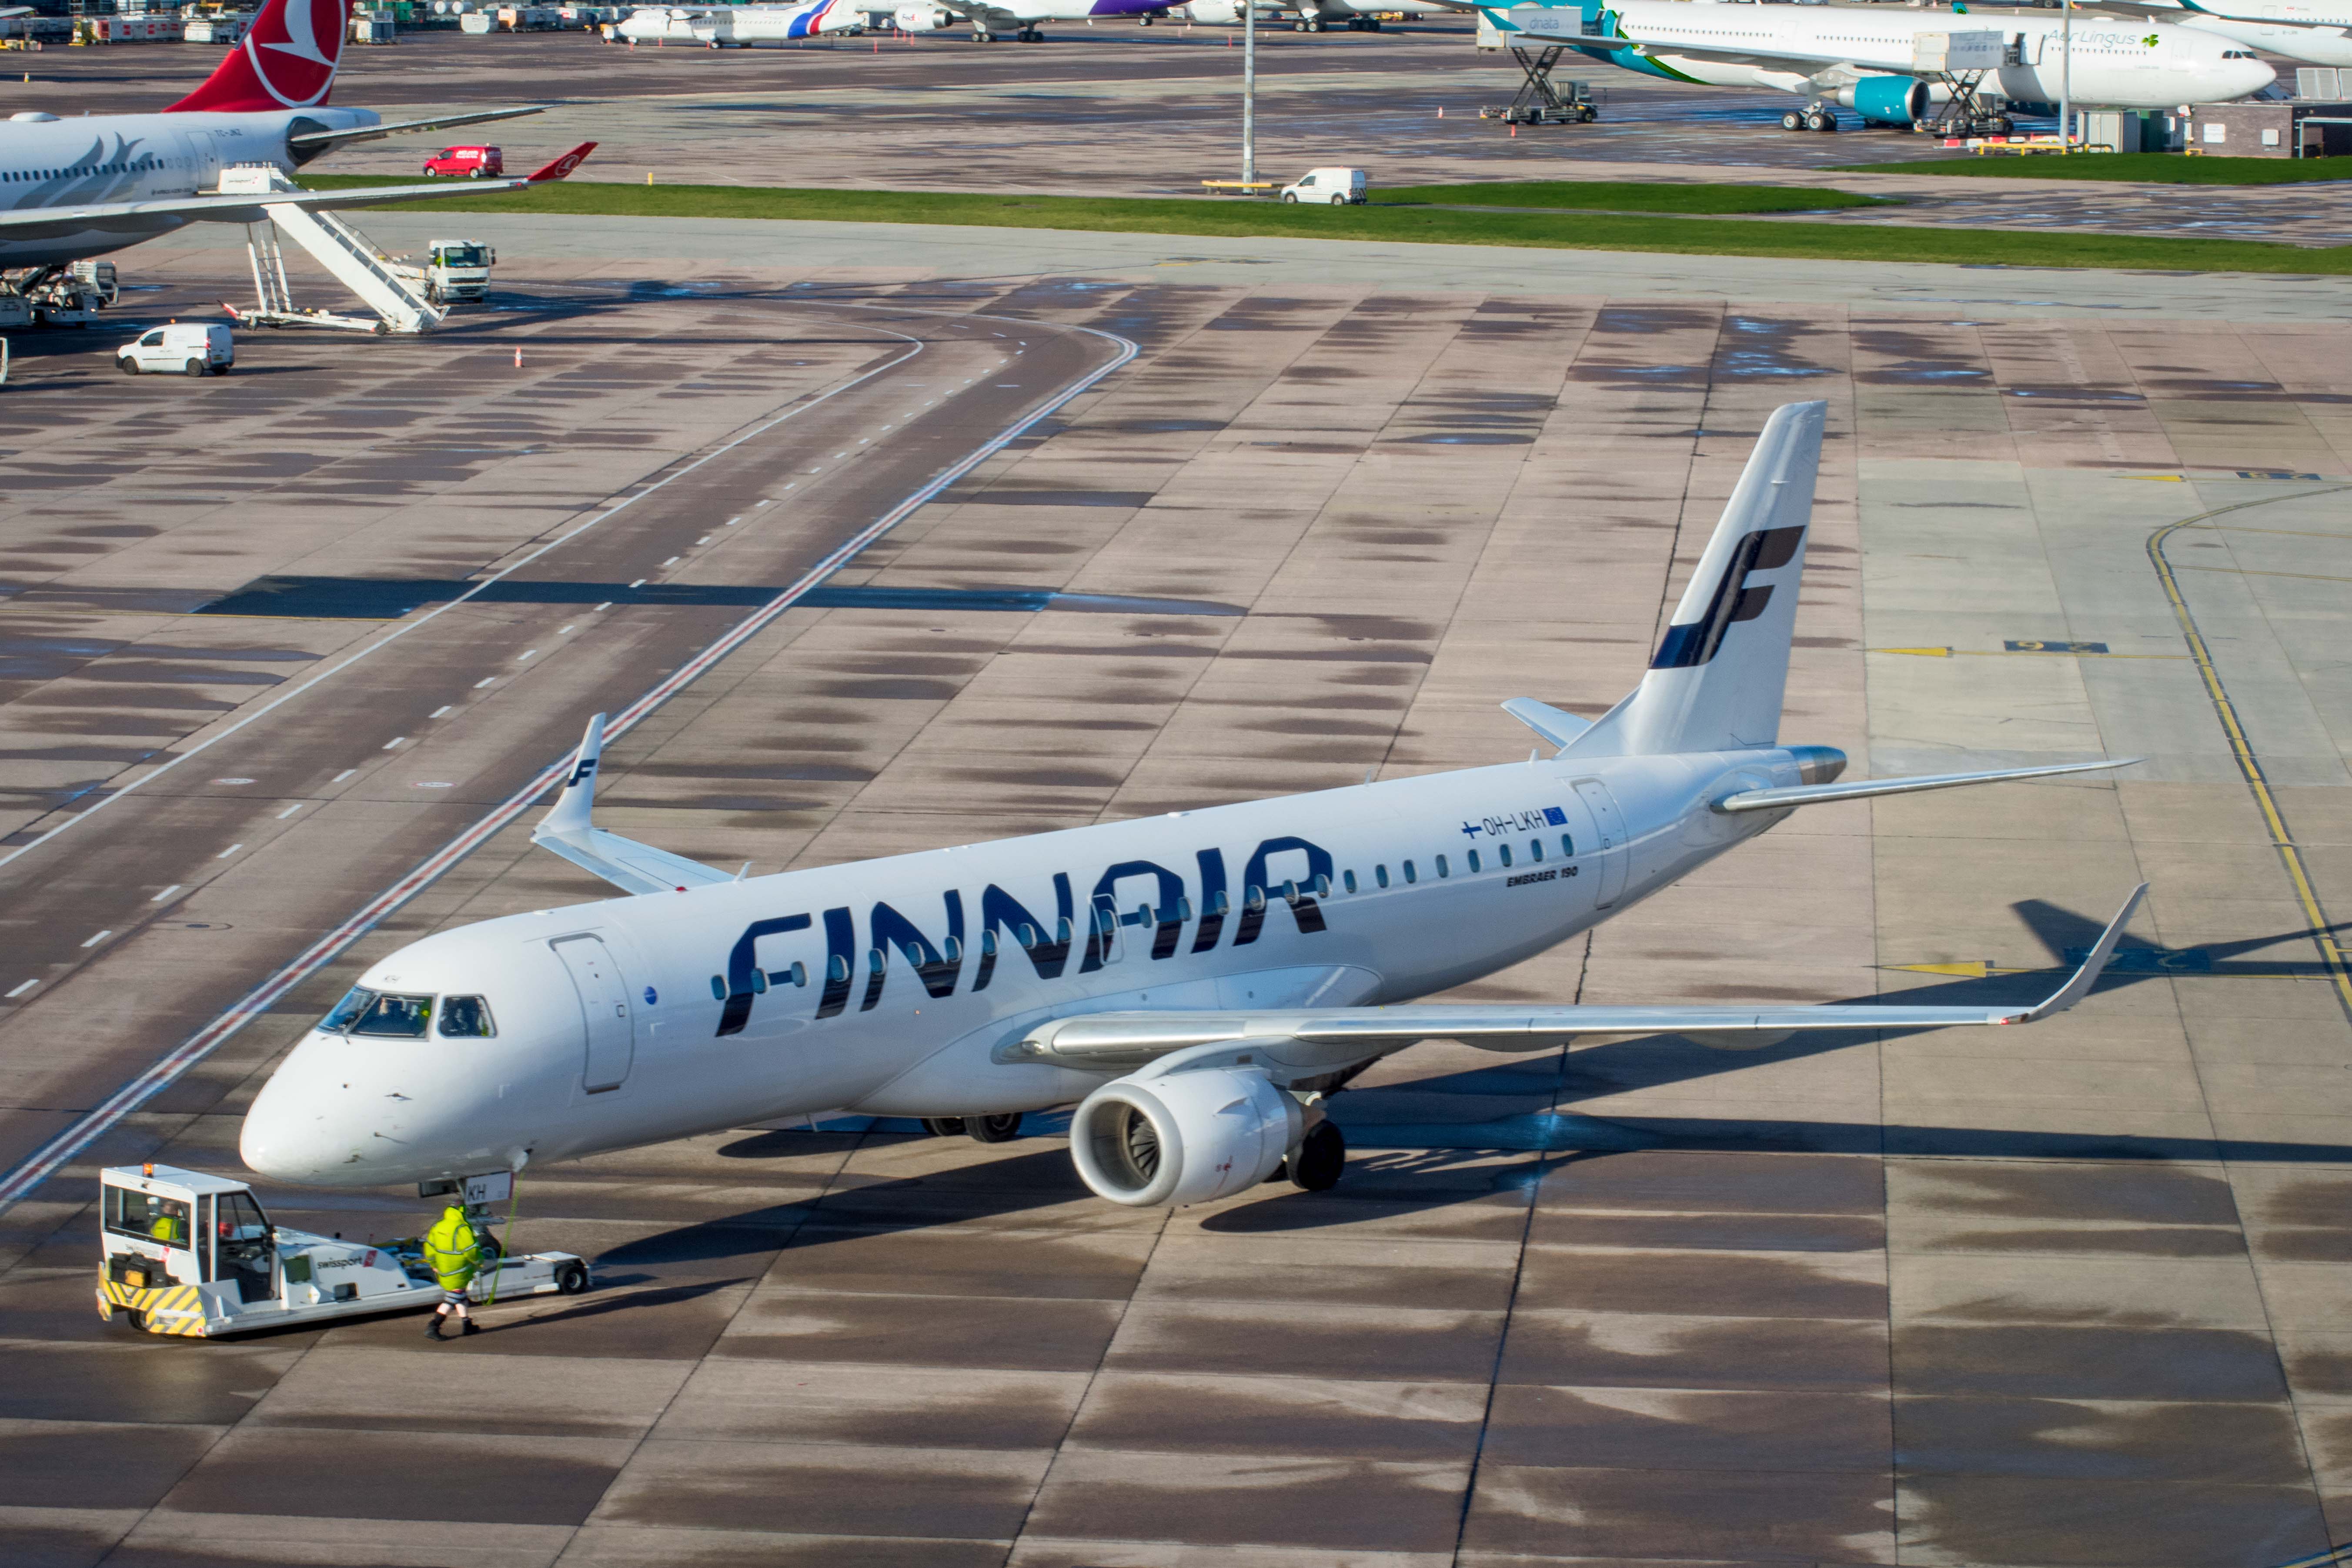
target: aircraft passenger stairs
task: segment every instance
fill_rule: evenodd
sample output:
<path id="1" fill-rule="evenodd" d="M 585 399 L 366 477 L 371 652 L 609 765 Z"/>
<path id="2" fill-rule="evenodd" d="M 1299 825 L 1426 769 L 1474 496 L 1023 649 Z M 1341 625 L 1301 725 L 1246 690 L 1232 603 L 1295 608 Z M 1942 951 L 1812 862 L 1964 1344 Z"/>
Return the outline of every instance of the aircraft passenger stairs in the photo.
<path id="1" fill-rule="evenodd" d="M 317 326 L 383 333 L 419 334 L 438 326 L 445 315 L 395 270 L 370 239 L 331 212 L 265 202 L 269 222 L 247 226 L 248 247 L 258 302 L 255 310 L 235 312 L 241 321 L 271 326 Z M 280 232 L 300 247 L 377 314 L 377 321 L 295 306 L 278 241 Z M 268 194 L 299 189 L 276 166 L 261 165 L 223 170 L 220 187 L 224 193 Z"/>

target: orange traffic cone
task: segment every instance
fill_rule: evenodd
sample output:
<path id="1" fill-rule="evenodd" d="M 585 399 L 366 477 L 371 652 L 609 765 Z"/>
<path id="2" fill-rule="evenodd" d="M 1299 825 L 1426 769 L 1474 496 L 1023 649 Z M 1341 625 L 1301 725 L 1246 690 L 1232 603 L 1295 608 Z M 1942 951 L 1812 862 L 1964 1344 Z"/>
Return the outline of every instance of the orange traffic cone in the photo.
<path id="1" fill-rule="evenodd" d="M 523 352 L 519 344 L 515 349 L 513 361 L 515 368 L 521 368 L 523 364 Z"/>

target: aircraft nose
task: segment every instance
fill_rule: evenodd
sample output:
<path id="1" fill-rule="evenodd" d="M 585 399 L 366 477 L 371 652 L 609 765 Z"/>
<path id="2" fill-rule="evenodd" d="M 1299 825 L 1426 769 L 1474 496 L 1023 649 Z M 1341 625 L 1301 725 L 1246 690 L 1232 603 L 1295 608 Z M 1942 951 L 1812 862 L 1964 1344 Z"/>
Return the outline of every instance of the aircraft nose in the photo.
<path id="1" fill-rule="evenodd" d="M 370 1131 L 357 1125 L 347 1083 L 327 1081 L 335 1076 L 312 1042 L 299 1047 L 268 1079 L 247 1113 L 240 1130 L 239 1154 L 249 1169 L 274 1179 L 305 1184 L 362 1184 L 380 1179 L 369 1167 Z"/>

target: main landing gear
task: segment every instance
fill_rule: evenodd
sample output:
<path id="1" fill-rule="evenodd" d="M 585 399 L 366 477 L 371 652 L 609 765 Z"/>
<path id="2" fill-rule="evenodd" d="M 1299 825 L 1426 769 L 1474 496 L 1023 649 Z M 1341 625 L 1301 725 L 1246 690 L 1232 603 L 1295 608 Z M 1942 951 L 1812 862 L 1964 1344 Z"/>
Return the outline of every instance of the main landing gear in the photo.
<path id="1" fill-rule="evenodd" d="M 1841 129 L 1837 117 L 1825 104 L 1815 102 L 1802 110 L 1791 110 L 1781 115 L 1780 123 L 1784 130 L 1834 133 Z"/>
<path id="2" fill-rule="evenodd" d="M 1013 36 L 1015 41 L 1026 43 L 1037 43 L 1045 41 L 1045 35 L 1034 25 L 1023 25 Z M 989 29 L 976 27 L 971 36 L 974 43 L 992 43 L 1000 40 L 1000 35 Z"/>
<path id="3" fill-rule="evenodd" d="M 1305 1191 L 1325 1191 L 1336 1186 L 1343 1172 L 1346 1156 L 1345 1140 L 1338 1126 L 1326 1120 L 1309 1131 L 1277 1173 Z"/>
<path id="4" fill-rule="evenodd" d="M 1023 1116 L 1017 1113 L 952 1118 L 923 1118 L 920 1124 L 934 1136 L 967 1135 L 982 1143 L 999 1143 L 1012 1141 L 1019 1136 Z"/>

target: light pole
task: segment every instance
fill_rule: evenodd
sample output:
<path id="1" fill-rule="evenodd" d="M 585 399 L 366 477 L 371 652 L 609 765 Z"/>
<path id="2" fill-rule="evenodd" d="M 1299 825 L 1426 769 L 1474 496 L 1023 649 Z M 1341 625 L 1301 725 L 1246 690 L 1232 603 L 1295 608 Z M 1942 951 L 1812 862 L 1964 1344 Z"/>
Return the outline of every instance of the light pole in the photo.
<path id="1" fill-rule="evenodd" d="M 2062 21 L 2061 133 L 2062 150 L 2072 148 L 2071 66 L 2071 21 L 2074 0 L 2062 0 Z"/>
<path id="2" fill-rule="evenodd" d="M 1254 109 L 1255 75 L 1255 22 L 1256 0 L 1244 0 L 1244 45 L 1243 105 L 1243 180 L 1245 187 L 1255 179 Z"/>

